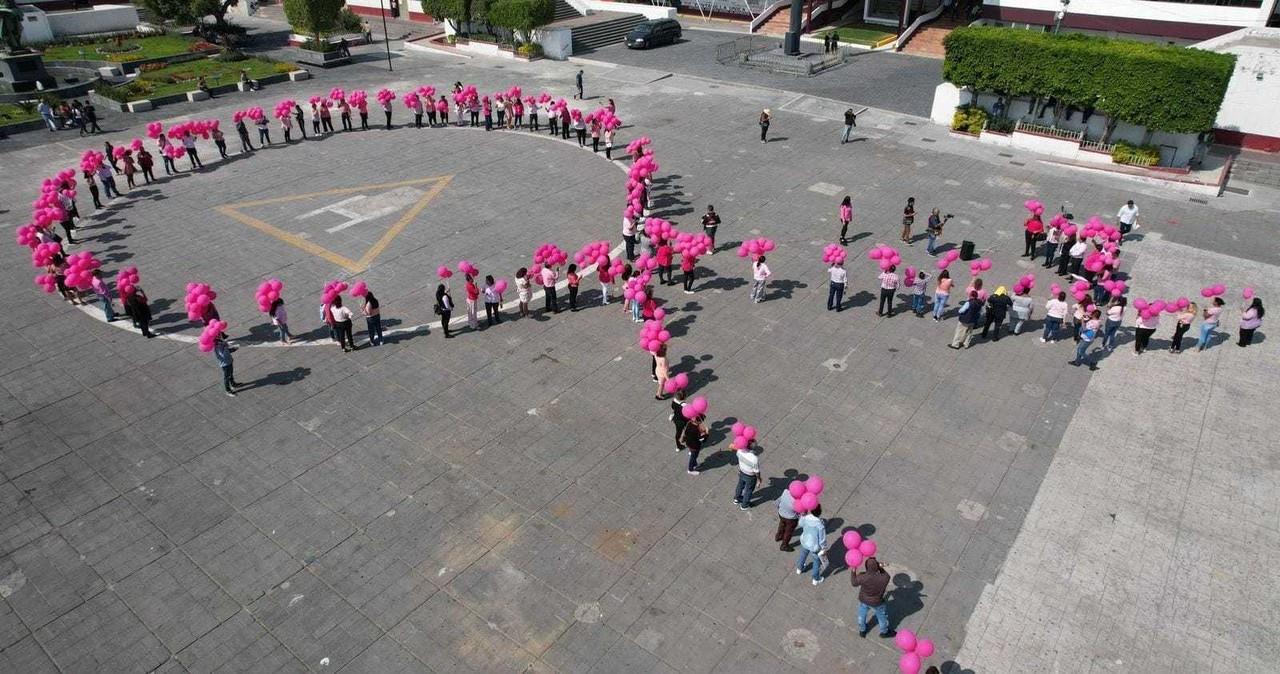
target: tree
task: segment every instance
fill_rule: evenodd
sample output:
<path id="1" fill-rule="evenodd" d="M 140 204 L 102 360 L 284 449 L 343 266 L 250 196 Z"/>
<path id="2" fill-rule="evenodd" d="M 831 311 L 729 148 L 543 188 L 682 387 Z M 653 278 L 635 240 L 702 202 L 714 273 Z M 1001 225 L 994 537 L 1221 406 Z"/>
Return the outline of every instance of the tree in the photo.
<path id="1" fill-rule="evenodd" d="M 495 0 L 489 11 L 488 19 L 491 24 L 512 30 L 525 41 L 531 41 L 533 29 L 553 21 L 555 12 L 553 0 Z"/>
<path id="2" fill-rule="evenodd" d="M 443 20 L 449 22 L 455 32 L 461 31 L 462 21 L 470 21 L 472 10 L 472 0 L 420 0 L 423 12 L 428 15 L 438 20 Z"/>
<path id="3" fill-rule="evenodd" d="M 291 26 L 301 29 L 314 36 L 317 43 L 322 42 L 324 34 L 332 31 L 341 25 L 341 13 L 345 4 L 344 0 L 285 0 L 284 5 L 285 14 Z"/>
<path id="4" fill-rule="evenodd" d="M 214 31 L 220 34 L 226 34 L 229 26 L 226 20 L 226 15 L 230 8 L 238 5 L 238 0 L 142 0 L 143 6 L 156 16 L 182 23 L 201 24 L 206 16 L 212 16 L 214 20 Z"/>

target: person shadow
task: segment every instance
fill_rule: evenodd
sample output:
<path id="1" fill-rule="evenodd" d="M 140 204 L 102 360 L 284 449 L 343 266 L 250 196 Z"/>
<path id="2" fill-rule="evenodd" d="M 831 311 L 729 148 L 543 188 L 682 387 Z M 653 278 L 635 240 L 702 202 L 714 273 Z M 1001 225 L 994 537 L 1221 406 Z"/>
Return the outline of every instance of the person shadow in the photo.
<path id="1" fill-rule="evenodd" d="M 924 608 L 923 600 L 927 595 L 923 594 L 924 585 L 921 581 L 914 579 L 907 573 L 897 573 L 892 576 L 891 582 L 892 588 L 887 593 L 885 599 L 888 610 L 890 626 L 898 625 L 906 618 L 918 612 Z"/>
<path id="2" fill-rule="evenodd" d="M 264 376 L 252 381 L 243 383 L 238 390 L 241 392 L 257 388 L 268 386 L 284 386 L 301 381 L 311 374 L 312 369 L 304 367 L 296 367 L 292 369 L 274 373 Z"/>
<path id="3" fill-rule="evenodd" d="M 765 298 L 766 300 L 775 299 L 792 299 L 796 290 L 806 288 L 809 286 L 801 281 L 788 280 L 772 281 L 768 287 L 769 291 Z"/>
<path id="4" fill-rule="evenodd" d="M 782 477 L 768 477 L 768 485 L 763 485 L 754 492 L 754 496 L 758 499 L 757 505 L 777 500 L 792 481 L 797 479 L 801 479 L 801 475 L 797 469 L 792 468 L 784 469 Z"/>

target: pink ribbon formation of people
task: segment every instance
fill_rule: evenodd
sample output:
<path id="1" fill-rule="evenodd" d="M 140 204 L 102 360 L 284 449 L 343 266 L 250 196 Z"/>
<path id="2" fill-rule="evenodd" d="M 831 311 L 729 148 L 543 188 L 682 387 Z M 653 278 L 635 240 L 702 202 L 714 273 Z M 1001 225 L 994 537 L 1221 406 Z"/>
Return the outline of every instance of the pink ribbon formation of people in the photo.
<path id="1" fill-rule="evenodd" d="M 641 136 L 625 145 L 629 163 L 620 255 L 607 239 L 585 243 L 572 257 L 554 243 L 542 243 L 513 277 L 519 315 L 528 316 L 534 286 L 541 288 L 547 313 L 558 313 L 562 266 L 569 310 L 579 310 L 578 291 L 584 277 L 595 274 L 604 306 L 621 291 L 623 313 L 639 324 L 638 347 L 650 354 L 656 400 L 670 400 L 676 450 L 687 452 L 687 473 L 700 474 L 699 454 L 708 438 L 706 397 L 688 398 L 690 372 L 672 373 L 667 354 L 671 335 L 653 283 L 674 285 L 674 262 L 679 254 L 683 292 L 693 293 L 699 257 L 715 253 L 719 215 L 709 205 L 698 232 L 680 231 L 674 223 L 652 215 L 654 177 L 659 169 L 650 138 Z M 1128 299 L 1130 280 L 1120 269 L 1123 239 L 1138 223 L 1138 209 L 1131 201 L 1119 210 L 1115 227 L 1096 215 L 1080 225 L 1061 212 L 1044 222 L 1044 203 L 1028 200 L 1022 255 L 1063 279 L 1049 284 L 1040 342 L 1058 342 L 1070 312 L 1075 364 L 1096 367 L 1096 353 L 1113 350 L 1128 306 L 1136 311 L 1134 351 L 1142 354 L 1166 313 L 1175 321 L 1170 351 L 1180 352 L 1184 336 L 1199 318 L 1198 351 L 1207 348 L 1224 317 L 1226 284 L 1201 288 L 1202 307 L 1186 297 Z M 586 113 L 546 94 L 524 96 L 518 86 L 488 96 L 456 82 L 448 95 L 426 85 L 398 96 L 413 117 L 414 128 L 454 125 L 541 132 L 543 115 L 550 134 L 579 144 L 612 159 L 615 135 L 622 126 L 613 102 Z M 17 229 L 17 244 L 30 248 L 38 286 L 80 305 L 92 291 L 109 322 L 116 319 L 110 288 L 92 251 L 68 254 L 53 225 L 61 225 L 67 244 L 73 244 L 79 218 L 76 169 L 68 168 L 42 181 L 29 223 Z M 950 216 L 933 209 L 926 228 L 927 254 L 936 258 L 933 271 L 903 265 L 902 251 L 879 243 L 866 252 L 879 269 L 879 316 L 894 316 L 898 289 L 905 288 L 910 312 L 942 321 L 955 287 L 950 269 L 962 256 L 954 247 L 944 251 L 936 245 Z M 1034 314 L 1036 274 L 1023 274 L 1011 282 L 1012 296 L 1003 284 L 990 291 L 983 284 L 995 266 L 989 258 L 969 260 L 967 285 L 959 297 L 951 349 L 970 348 L 975 333 L 998 342 L 1004 331 L 1017 336 Z M 933 643 L 906 630 L 891 630 L 884 601 L 889 576 L 877 558 L 877 544 L 849 529 L 838 539 L 848 568 L 859 592 L 858 629 L 865 637 L 870 614 L 875 613 L 881 636 L 895 638 L 901 672 L 916 674 L 934 651 Z M 820 501 L 825 484 L 820 476 L 792 480 L 778 499 L 777 543 L 790 552 L 797 527 L 801 530 L 795 573 L 810 572 L 814 586 L 822 582 L 829 546 Z M 335 112 L 344 130 L 368 129 L 368 93 L 333 88 L 327 96 L 310 96 L 307 109 L 293 99 L 280 100 L 271 111 L 287 144 L 293 142 L 294 126 L 305 140 L 308 115 L 313 134 L 332 133 Z M 509 280 L 481 274 L 476 265 L 466 260 L 438 267 L 434 309 L 443 335 L 450 339 L 454 305 L 448 282 L 456 271 L 464 277 L 467 324 L 479 330 L 479 304 L 483 301 L 487 326 L 499 324 Z M 103 208 L 98 183 L 108 199 L 120 196 L 114 177 L 122 174 L 132 189 L 137 173 L 150 185 L 154 159 L 141 138 L 82 153 L 79 169 L 97 208 Z M 320 292 L 321 315 L 333 340 L 346 351 L 355 350 L 352 309 L 344 304 L 344 293 L 361 306 L 370 347 L 383 344 L 380 302 L 364 281 L 332 280 Z M 186 156 L 193 171 L 202 168 L 198 142 L 211 140 L 226 159 L 226 142 L 218 120 L 196 120 L 165 126 L 155 121 L 145 128 L 169 174 L 178 172 L 176 161 Z M 219 294 L 207 283 L 191 281 L 183 299 L 189 321 L 202 326 L 197 348 L 214 354 L 222 368 L 227 395 L 236 393 L 227 328 L 214 303 Z M 839 241 L 823 247 L 822 260 L 830 275 L 827 310 L 843 311 L 852 198 L 846 196 L 838 207 Z M 737 422 L 731 428 L 739 475 L 733 502 L 748 510 L 762 475 L 753 426 Z M 115 275 L 115 296 L 136 329 L 150 339 L 151 310 L 136 267 L 127 267 Z M 292 343 L 282 280 L 271 278 L 258 285 L 254 299 L 283 344 Z M 751 261 L 751 301 L 763 302 L 772 273 L 766 260 L 777 244 L 767 237 L 741 241 L 736 254 Z M 235 111 L 231 117 L 244 154 L 254 151 L 249 126 L 255 127 L 260 146 L 272 145 L 271 125 L 262 106 Z M 1265 314 L 1261 298 L 1244 286 L 1237 345 L 1248 347 Z M 373 95 L 390 130 L 397 94 L 384 87 Z M 913 197 L 903 211 L 901 242 L 911 247 L 915 210 Z M 641 236 L 649 249 L 635 253 Z M 932 283 L 931 308 L 925 307 Z"/>

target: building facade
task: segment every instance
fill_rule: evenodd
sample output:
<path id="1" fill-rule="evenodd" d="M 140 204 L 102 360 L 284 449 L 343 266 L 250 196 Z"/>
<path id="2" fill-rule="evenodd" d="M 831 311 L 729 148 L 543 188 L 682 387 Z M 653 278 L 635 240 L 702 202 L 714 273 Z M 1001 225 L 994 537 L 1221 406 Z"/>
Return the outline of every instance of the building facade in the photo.
<path id="1" fill-rule="evenodd" d="M 981 15 L 984 23 L 1031 29 L 1067 31 L 1184 44 L 1198 42 L 1227 34 L 1242 28 L 1261 28 L 1277 22 L 1278 0 L 984 0 Z"/>

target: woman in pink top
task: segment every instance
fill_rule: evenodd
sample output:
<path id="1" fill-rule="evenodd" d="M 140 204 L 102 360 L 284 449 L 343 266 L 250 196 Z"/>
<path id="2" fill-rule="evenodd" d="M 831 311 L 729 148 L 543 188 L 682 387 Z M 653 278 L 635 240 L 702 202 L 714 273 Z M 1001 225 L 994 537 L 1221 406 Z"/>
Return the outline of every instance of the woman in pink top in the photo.
<path id="1" fill-rule="evenodd" d="M 1244 310 L 1241 317 L 1239 332 L 1239 338 L 1238 347 L 1244 347 L 1249 346 L 1252 342 L 1256 329 L 1261 325 L 1263 317 L 1265 313 L 1261 298 L 1255 296 L 1251 303 Z"/>
<path id="2" fill-rule="evenodd" d="M 933 317 L 935 321 L 940 321 L 945 309 L 953 283 L 948 270 L 944 269 L 939 274 L 937 285 L 935 291 L 933 302 Z"/>
<path id="3" fill-rule="evenodd" d="M 1220 297 L 1216 297 L 1212 300 L 1212 304 L 1204 309 L 1202 317 L 1202 323 L 1200 329 L 1199 338 L 1197 342 L 1197 351 L 1203 351 L 1211 338 L 1214 330 L 1219 324 L 1222 311 L 1225 304 L 1224 300 Z"/>
<path id="4" fill-rule="evenodd" d="M 657 265 L 658 277 L 660 282 L 665 282 L 666 285 L 673 285 L 674 281 L 672 273 L 673 259 L 673 248 L 669 241 L 663 241 L 656 249 L 655 257 Z"/>
<path id="5" fill-rule="evenodd" d="M 841 229 L 839 239 L 840 245 L 847 245 L 847 231 L 852 218 L 851 196 L 846 195 L 840 204 L 838 213 L 841 224 Z"/>
<path id="6" fill-rule="evenodd" d="M 1155 332 L 1158 327 L 1160 318 L 1160 312 L 1155 312 L 1149 319 L 1140 313 L 1135 325 L 1135 353 L 1140 354 L 1144 352 L 1148 346 L 1151 335 Z"/>
<path id="7" fill-rule="evenodd" d="M 1024 252 L 1023 257 L 1035 258 L 1035 253 L 1036 243 L 1045 230 L 1045 228 L 1040 216 L 1033 214 L 1024 223 Z"/>
<path id="8" fill-rule="evenodd" d="M 1170 348 L 1170 353 L 1180 353 L 1182 340 L 1185 334 L 1189 331 L 1194 320 L 1198 312 L 1198 306 L 1194 303 L 1190 303 L 1188 306 L 1178 313 L 1175 329 Z"/>

